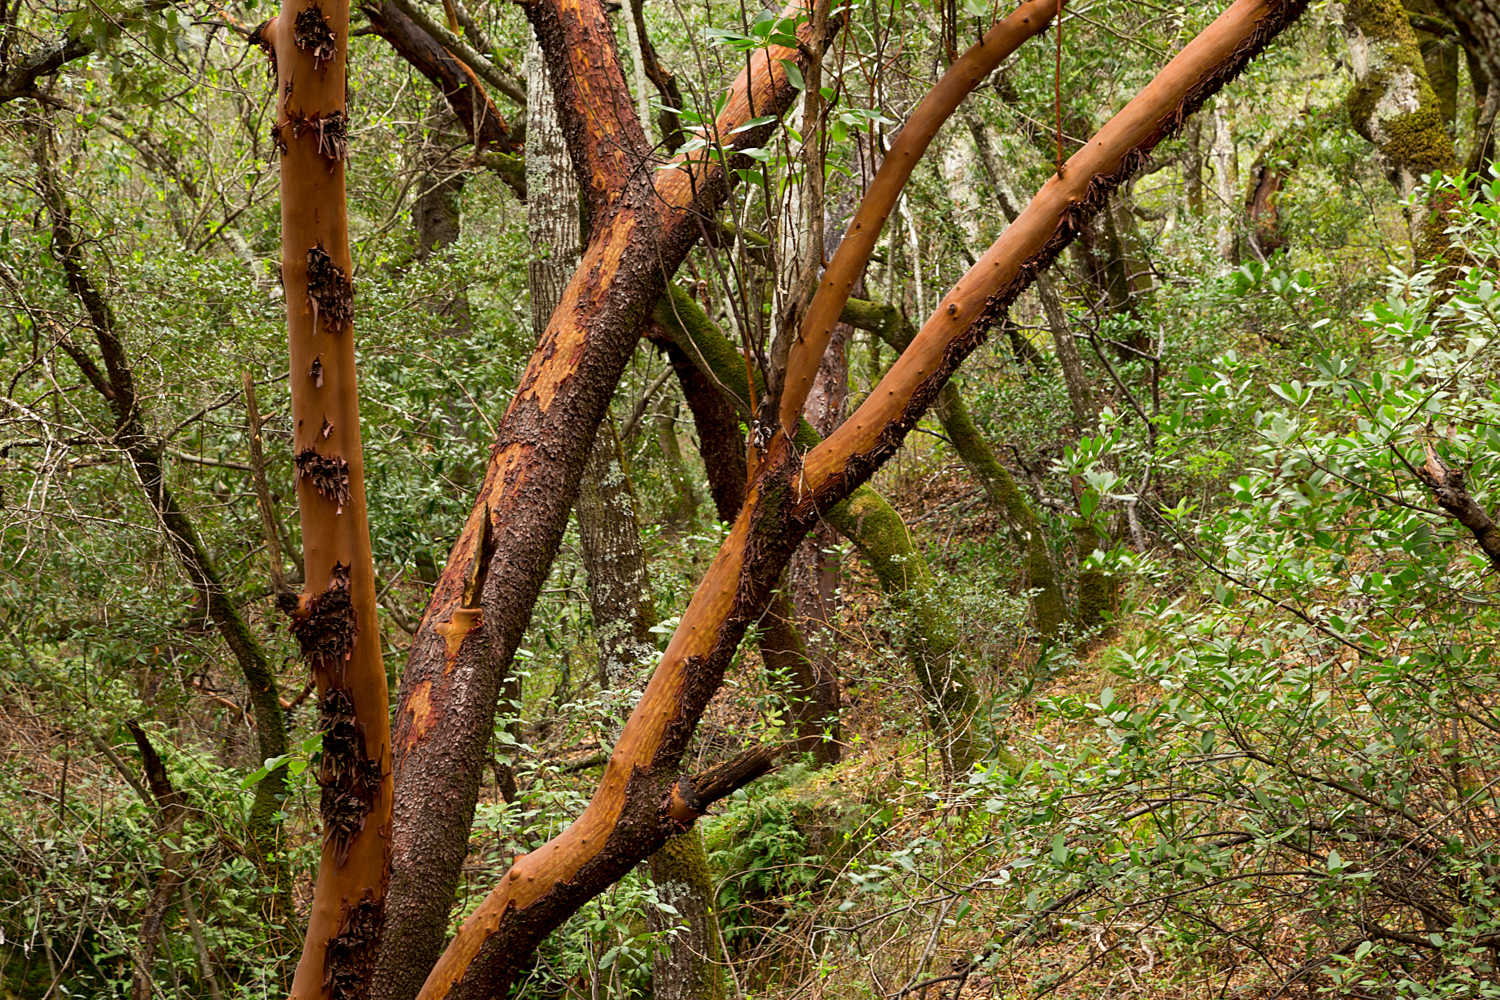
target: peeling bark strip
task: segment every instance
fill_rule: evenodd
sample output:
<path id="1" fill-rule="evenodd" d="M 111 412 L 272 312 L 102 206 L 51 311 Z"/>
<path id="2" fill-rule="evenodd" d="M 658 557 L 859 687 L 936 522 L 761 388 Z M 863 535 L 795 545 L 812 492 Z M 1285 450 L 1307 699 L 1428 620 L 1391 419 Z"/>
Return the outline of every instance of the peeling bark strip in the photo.
<path id="1" fill-rule="evenodd" d="M 909 178 L 937 132 L 967 96 L 1005 59 L 1027 40 L 1045 30 L 1062 7 L 1060 0 L 1028 0 L 983 36 L 981 40 L 959 57 L 908 118 L 882 161 L 821 280 L 803 318 L 797 341 L 790 346 L 780 408 L 781 426 L 789 433 L 793 433 L 843 307 L 864 270 L 886 221 Z"/>
<path id="2" fill-rule="evenodd" d="M 354 714 L 354 704 L 343 688 L 331 687 L 320 701 L 320 723 L 323 764 L 318 780 L 321 789 L 320 812 L 323 820 L 325 841 L 331 843 L 340 867 L 346 862 L 350 845 L 365 827 L 370 808 L 378 796 L 382 775 L 380 762 L 365 755 L 363 731 Z"/>
<path id="3" fill-rule="evenodd" d="M 313 314 L 314 326 L 321 315 L 328 332 L 337 332 L 352 323 L 353 301 L 352 283 L 346 272 L 334 262 L 322 245 L 318 243 L 307 251 L 307 303 Z M 319 132 L 319 152 L 323 152 L 325 136 Z M 344 120 L 341 112 L 336 115 L 338 121 Z M 320 364 L 315 358 L 314 365 Z"/>
<path id="4" fill-rule="evenodd" d="M 391 895 L 383 947 L 401 958 L 399 962 L 382 958 L 372 997 L 410 1000 L 411 993 L 385 977 L 429 969 L 441 950 L 448 914 L 462 865 L 501 679 L 507 676 L 562 535 L 595 432 L 655 301 L 699 234 L 700 219 L 712 217 L 728 191 L 725 166 L 715 153 L 698 151 L 664 171 L 642 163 L 621 165 L 625 193 L 594 212 L 592 237 L 544 332 L 497 433 L 496 445 L 472 513 L 449 557 L 408 655 L 395 722 L 394 755 L 398 788 Z M 631 102 L 611 33 L 597 39 L 601 49 L 585 51 L 570 47 L 574 19 L 593 22 L 600 0 L 539 0 L 527 8 L 546 55 L 551 80 L 569 81 L 558 97 L 559 117 L 576 142 L 588 136 L 572 103 L 586 79 L 591 99 L 631 116 Z M 795 47 L 774 47 L 754 53 L 713 125 L 730 150 L 763 144 L 772 124 L 736 132 L 753 117 L 782 114 L 796 96 L 783 60 L 797 67 L 806 59 Z M 464 580 L 486 529 L 499 541 L 484 581 L 480 615 L 459 613 Z M 613 172 L 617 161 L 604 156 L 596 169 Z M 620 136 L 624 127 L 610 118 L 611 134 Z"/>
<path id="5" fill-rule="evenodd" d="M 801 500 L 826 491 L 834 500 L 848 492 L 840 481 L 862 482 L 891 453 L 962 360 L 981 343 L 990 323 L 1077 237 L 1115 189 L 1142 164 L 1161 140 L 1180 131 L 1188 116 L 1232 78 L 1280 32 L 1304 12 L 1308 0 L 1238 0 L 1187 46 L 1044 185 L 1018 218 L 946 295 L 915 339 L 857 411 L 806 458 Z"/>
<path id="6" fill-rule="evenodd" d="M 321 8 L 316 2 L 296 14 L 294 35 L 297 46 L 309 53 L 320 67 L 333 58 L 336 45 L 336 38 Z"/>
<path id="7" fill-rule="evenodd" d="M 367 519 L 355 363 L 345 187 L 348 0 L 286 0 L 280 13 L 257 32 L 276 54 L 283 235 L 282 268 L 286 299 L 291 372 L 308 374 L 290 379 L 298 494 L 307 582 L 325 589 L 282 602 L 316 681 L 322 715 L 324 758 L 319 777 L 325 833 L 304 946 L 291 989 L 293 999 L 362 997 L 373 963 L 388 881 L 392 789 L 386 677 L 382 660 Z"/>
<path id="8" fill-rule="evenodd" d="M 366 896 L 357 903 L 343 906 L 338 931 L 327 947 L 324 970 L 324 986 L 332 1000 L 360 1000 L 373 968 L 383 924 L 384 906 L 367 890 Z"/>
<path id="9" fill-rule="evenodd" d="M 343 458 L 322 456 L 312 448 L 305 448 L 294 457 L 299 479 L 306 478 L 320 496 L 335 503 L 339 515 L 351 501 L 349 463 Z M 323 425 L 331 432 L 332 426 L 324 418 Z M 325 440 L 329 434 L 320 434 Z"/>
<path id="10" fill-rule="evenodd" d="M 664 842 L 667 829 L 677 826 L 662 806 L 678 760 L 749 623 L 758 615 L 792 551 L 823 508 L 837 502 L 888 458 L 959 361 L 983 340 L 985 324 L 1049 264 L 1118 183 L 1144 162 L 1146 152 L 1238 71 L 1305 8 L 1307 0 L 1240 0 L 1189 45 L 1045 187 L 974 271 L 970 272 L 906 352 L 867 404 L 809 455 L 809 469 L 798 469 L 796 450 L 783 432 L 773 436 L 742 511 L 694 596 L 637 707 L 621 733 L 594 798 L 579 819 L 546 845 L 520 858 L 455 936 L 423 987 L 421 999 L 503 995 L 539 939 Z"/>

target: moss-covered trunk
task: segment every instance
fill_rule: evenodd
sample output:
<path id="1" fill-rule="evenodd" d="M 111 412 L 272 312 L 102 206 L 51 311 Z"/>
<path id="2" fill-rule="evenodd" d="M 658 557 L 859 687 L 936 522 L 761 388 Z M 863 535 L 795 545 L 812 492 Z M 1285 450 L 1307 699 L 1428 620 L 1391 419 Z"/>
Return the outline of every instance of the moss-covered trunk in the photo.
<path id="1" fill-rule="evenodd" d="M 824 512 L 823 520 L 852 542 L 895 606 L 908 617 L 905 643 L 914 678 L 923 698 L 945 772 L 951 778 L 967 772 L 977 756 L 971 724 L 980 704 L 959 643 L 959 630 L 936 586 L 933 574 L 898 512 L 873 488 L 861 484 L 847 499 Z M 688 293 L 674 285 L 656 311 L 657 325 L 732 403 L 745 420 L 751 413 L 744 360 Z M 796 445 L 804 449 L 813 447 L 822 439 L 805 419 L 799 421 Z M 756 373 L 755 395 L 764 392 Z M 777 606 L 774 602 L 767 615 L 772 618 Z"/>
<path id="2" fill-rule="evenodd" d="M 1459 166 L 1440 100 L 1432 86 L 1419 42 L 1401 0 L 1352 0 L 1342 7 L 1342 26 L 1356 83 L 1345 100 L 1355 129 L 1375 147 L 1392 183 L 1405 196 L 1409 196 L 1425 174 L 1451 173 Z M 1407 219 L 1414 250 L 1419 259 L 1439 255 L 1448 246 L 1438 204 Z"/>
<path id="3" fill-rule="evenodd" d="M 935 411 L 962 462 L 982 487 L 991 506 L 1006 520 L 1026 558 L 1027 582 L 1034 591 L 1033 604 L 1038 632 L 1046 638 L 1056 637 L 1066 619 L 1066 606 L 1053 566 L 1049 542 L 1037 516 L 1005 466 L 1000 463 L 970 415 L 956 384 L 949 382 L 938 395 Z M 845 321 L 875 333 L 899 351 L 905 349 L 915 332 L 897 308 L 865 300 L 849 299 L 842 314 Z"/>

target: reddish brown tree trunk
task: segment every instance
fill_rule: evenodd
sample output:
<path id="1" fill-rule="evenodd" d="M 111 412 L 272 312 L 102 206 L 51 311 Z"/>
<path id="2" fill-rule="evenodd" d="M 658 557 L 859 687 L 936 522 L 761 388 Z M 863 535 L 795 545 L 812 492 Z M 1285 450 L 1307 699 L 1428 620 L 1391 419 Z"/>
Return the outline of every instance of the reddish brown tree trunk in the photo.
<path id="1" fill-rule="evenodd" d="M 862 274 L 883 228 L 905 185 L 936 133 L 962 102 L 1006 58 L 1028 39 L 1044 30 L 1063 5 L 1059 0 L 1027 0 L 957 59 L 909 117 L 878 168 L 801 321 L 798 337 L 788 353 L 783 394 L 779 403 L 780 425 L 790 434 L 802 412 L 844 305 Z"/>
<path id="2" fill-rule="evenodd" d="M 561 537 L 597 427 L 652 306 L 699 233 L 699 219 L 711 216 L 728 189 L 718 152 L 700 151 L 678 158 L 670 169 L 650 169 L 609 24 L 598 0 L 540 0 L 527 9 L 546 56 L 563 128 L 589 204 L 591 232 L 579 269 L 564 291 L 499 429 L 497 443 L 472 514 L 454 547 L 408 655 L 395 721 L 394 754 L 398 789 L 392 887 L 383 947 L 397 950 L 391 966 L 427 970 L 439 951 L 468 837 L 500 680 L 508 672 Z M 714 126 L 732 149 L 762 144 L 770 125 L 734 132 L 753 117 L 784 111 L 795 93 L 782 60 L 802 59 L 795 48 L 776 47 L 756 53 L 737 81 Z M 378 980 L 373 995 L 402 1000 L 410 994 Z M 474 606 L 463 601 L 466 589 L 480 597 Z"/>
<path id="3" fill-rule="evenodd" d="M 349 10 L 347 1 L 288 0 L 278 16 L 257 31 L 269 49 L 278 73 L 275 143 L 281 154 L 283 273 L 289 331 L 293 438 L 307 590 L 300 598 L 283 595 L 293 630 L 317 683 L 323 740 L 320 775 L 323 845 L 304 946 L 290 994 L 296 998 L 351 998 L 363 995 L 375 955 L 388 883 L 392 792 L 386 675 L 382 659 L 366 508 L 356 375 L 344 171 L 347 156 L 346 67 Z"/>
<path id="4" fill-rule="evenodd" d="M 700 585 L 639 704 L 620 736 L 595 796 L 580 818 L 551 842 L 518 860 L 451 942 L 423 988 L 422 997 L 502 995 L 540 938 L 703 810 L 690 782 L 674 781 L 677 762 L 746 627 L 758 617 L 792 550 L 818 515 L 865 479 L 893 452 L 961 360 L 981 342 L 989 324 L 1069 242 L 1119 183 L 1142 164 L 1151 150 L 1303 11 L 1307 0 L 1239 0 L 1184 50 L 1054 178 L 950 294 L 866 403 L 801 463 L 786 434 L 778 430 L 769 440 L 741 513 Z"/>

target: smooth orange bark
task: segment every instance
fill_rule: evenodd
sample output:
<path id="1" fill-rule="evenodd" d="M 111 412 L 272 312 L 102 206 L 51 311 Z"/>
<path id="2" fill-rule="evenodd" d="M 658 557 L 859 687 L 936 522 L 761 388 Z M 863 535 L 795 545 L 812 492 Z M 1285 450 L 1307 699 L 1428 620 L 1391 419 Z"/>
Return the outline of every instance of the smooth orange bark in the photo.
<path id="1" fill-rule="evenodd" d="M 375 945 L 388 871 L 392 787 L 386 675 L 382 661 L 363 475 L 353 327 L 349 312 L 352 291 L 345 194 L 345 88 L 349 6 L 346 0 L 326 3 L 289 0 L 278 16 L 259 30 L 278 67 L 277 145 L 282 151 L 283 282 L 287 301 L 294 453 L 299 456 L 297 484 L 308 590 L 291 616 L 306 653 L 309 641 L 326 644 L 309 656 L 325 718 L 346 719 L 350 704 L 359 745 L 347 761 L 334 761 L 338 733 L 325 734 L 324 800 L 338 811 L 325 813 L 325 835 L 304 946 L 290 995 L 297 999 L 352 996 Z M 316 600 L 343 589 L 345 578 L 356 631 L 352 638 L 325 635 L 314 611 Z M 340 769 L 348 762 L 364 772 L 350 783 Z"/>
<path id="2" fill-rule="evenodd" d="M 779 414 L 784 431 L 793 433 L 842 310 L 866 266 L 885 223 L 916 166 L 940 128 L 969 94 L 1010 54 L 1049 25 L 1061 5 L 1058 0 L 1027 0 L 957 59 L 909 117 L 884 157 L 818 286 L 789 351 Z"/>

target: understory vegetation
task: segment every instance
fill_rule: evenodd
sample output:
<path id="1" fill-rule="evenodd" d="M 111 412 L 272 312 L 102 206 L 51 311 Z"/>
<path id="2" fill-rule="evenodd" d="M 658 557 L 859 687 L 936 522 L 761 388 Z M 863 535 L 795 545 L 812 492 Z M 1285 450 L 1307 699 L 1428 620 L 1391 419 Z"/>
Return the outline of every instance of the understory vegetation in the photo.
<path id="1" fill-rule="evenodd" d="M 788 744 L 775 769 L 703 809 L 682 864 L 708 892 L 703 924 L 653 858 L 588 900 L 526 960 L 513 997 L 715 998 L 1225 997 L 1500 998 L 1500 494 L 1500 172 L 1492 168 L 1496 80 L 1445 4 L 1315 4 L 1110 196 L 1078 241 L 1005 314 L 866 488 L 882 505 L 830 510 L 799 549 L 697 725 L 680 770 L 697 775 L 750 747 Z M 247 35 L 273 11 L 257 4 L 0 3 L 0 998 L 285 996 L 301 953 L 323 846 L 327 713 L 278 598 L 305 587 L 280 251 L 275 85 Z M 629 511 L 647 575 L 634 595 L 650 655 L 616 662 L 584 513 L 569 520 L 502 689 L 446 934 L 455 934 L 517 859 L 545 846 L 587 808 L 625 723 L 734 522 L 690 372 L 728 409 L 740 462 L 786 358 L 776 353 L 906 118 L 955 57 L 1014 4 L 832 4 L 838 30 L 796 103 L 733 169 L 736 187 L 670 282 L 695 315 L 649 322 L 600 425 L 615 471 L 595 484 Z M 523 102 L 507 101 L 488 74 L 534 92 L 540 55 L 519 5 L 403 2 L 356 5 L 349 47 L 348 201 L 364 474 L 379 621 L 394 731 L 408 711 L 402 672 L 458 542 L 539 336 L 531 310 L 540 265 L 575 266 L 580 246 L 536 235 L 542 188 L 573 169 Z M 823 439 L 881 385 L 902 347 L 1052 174 L 1227 6 L 1085 0 L 987 76 L 941 129 L 891 212 L 804 414 Z M 735 5 L 626 3 L 608 18 L 656 153 L 713 146 L 704 124 L 748 57 L 802 22 Z M 408 5 L 469 41 L 517 143 L 483 147 L 382 25 Z M 284 738 L 273 755 L 237 650 L 165 521 L 167 490 L 271 671 Z M 1416 166 L 1373 121 L 1371 90 L 1413 71 L 1445 153 Z M 112 358 L 58 236 L 59 190 L 83 261 L 125 344 Z M 89 47 L 16 88 L 16 69 L 59 36 Z M 683 945 L 710 970 L 692 989 L 664 983 L 662 958 Z M 118 360 L 130 367 L 137 434 L 119 410 Z M 1413 68 L 1370 73 L 1381 51 L 1416 51 Z M 812 696 L 799 663 L 833 679 L 833 706 Z M 742 370 L 714 368 L 708 338 L 729 343 Z M 141 448 L 166 471 L 156 496 L 143 486 Z M 800 661 L 783 657 L 781 607 L 800 636 Z M 1395 11 L 1394 42 L 1369 27 Z M 247 418 L 247 379 L 265 423 Z"/>

